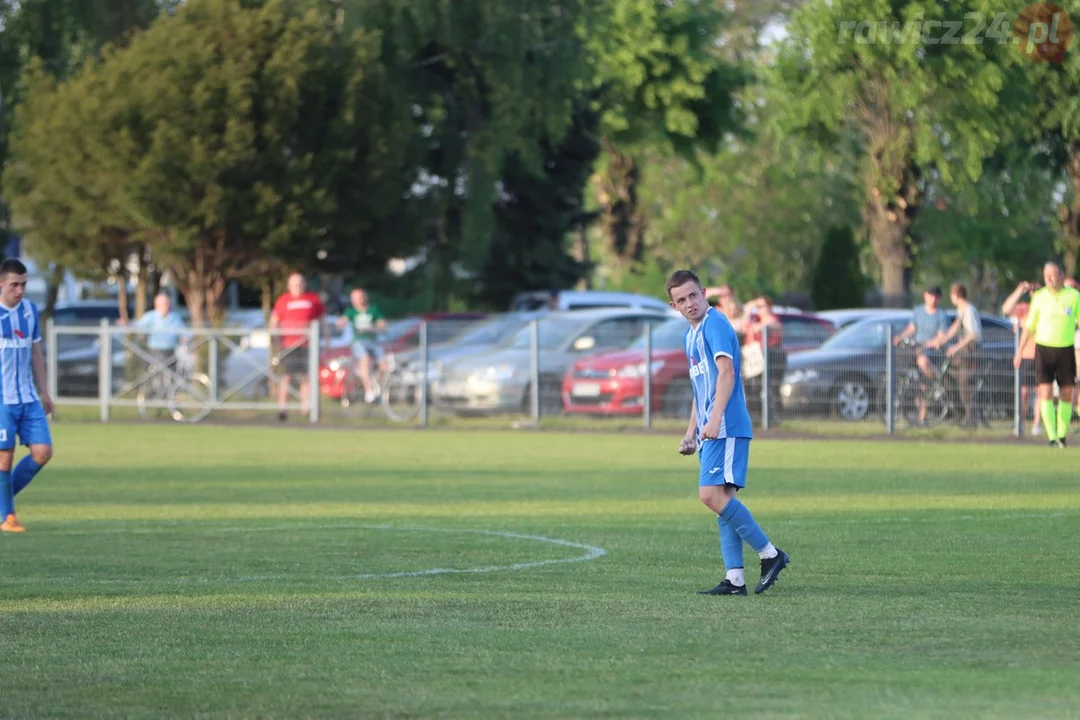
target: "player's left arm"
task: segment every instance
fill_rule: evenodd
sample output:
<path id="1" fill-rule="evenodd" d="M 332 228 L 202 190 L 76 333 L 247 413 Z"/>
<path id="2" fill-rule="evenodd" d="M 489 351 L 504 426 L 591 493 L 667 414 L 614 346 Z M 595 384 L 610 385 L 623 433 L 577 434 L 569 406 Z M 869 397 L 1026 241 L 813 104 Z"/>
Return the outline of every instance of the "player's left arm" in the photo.
<path id="1" fill-rule="evenodd" d="M 47 374 L 45 360 L 41 345 L 41 339 L 40 325 L 36 308 L 33 306 L 34 320 L 34 329 L 32 341 L 31 366 L 33 378 L 37 386 L 41 404 L 46 414 L 53 414 L 53 402 L 48 392 Z"/>
<path id="2" fill-rule="evenodd" d="M 716 389 L 715 389 L 713 410 L 702 433 L 705 438 L 715 439 L 719 434 L 720 424 L 734 390 L 735 382 L 734 359 L 739 350 L 737 337 L 733 329 L 721 326 L 717 323 L 711 323 L 705 330 L 705 338 L 717 370 Z"/>

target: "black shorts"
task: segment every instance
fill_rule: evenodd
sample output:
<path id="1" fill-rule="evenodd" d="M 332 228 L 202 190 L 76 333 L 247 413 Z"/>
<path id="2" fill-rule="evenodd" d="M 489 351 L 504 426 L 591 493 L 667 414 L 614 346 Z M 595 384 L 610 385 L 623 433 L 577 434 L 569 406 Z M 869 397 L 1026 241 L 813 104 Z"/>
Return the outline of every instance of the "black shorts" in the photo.
<path id="1" fill-rule="evenodd" d="M 300 347 L 284 348 L 279 355 L 279 368 L 281 373 L 288 376 L 308 375 L 308 347 L 305 345 Z"/>
<path id="2" fill-rule="evenodd" d="M 1049 347 L 1036 344 L 1034 364 L 1037 384 L 1050 384 L 1056 381 L 1059 387 L 1070 387 L 1075 384 L 1076 372 L 1075 354 L 1073 346 L 1061 347 Z"/>
<path id="3" fill-rule="evenodd" d="M 1034 359 L 1023 359 L 1020 368 L 1020 377 L 1021 387 L 1028 387 L 1035 386 L 1037 383 Z"/>

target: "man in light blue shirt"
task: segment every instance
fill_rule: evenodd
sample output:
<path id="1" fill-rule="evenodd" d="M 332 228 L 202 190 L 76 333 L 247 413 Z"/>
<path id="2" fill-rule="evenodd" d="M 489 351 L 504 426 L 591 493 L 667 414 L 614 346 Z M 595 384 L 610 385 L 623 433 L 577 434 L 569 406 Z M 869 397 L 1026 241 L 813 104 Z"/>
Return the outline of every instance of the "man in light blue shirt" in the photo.
<path id="1" fill-rule="evenodd" d="M 168 295 L 163 292 L 157 295 L 154 300 L 154 309 L 147 312 L 131 326 L 135 328 L 150 331 L 146 346 L 156 355 L 164 357 L 173 354 L 178 346 L 186 343 L 189 334 L 180 332 L 188 328 L 178 313 L 171 309 L 171 301 Z"/>
<path id="2" fill-rule="evenodd" d="M 666 287 L 671 304 L 690 324 L 685 337 L 685 347 L 694 399 L 688 429 L 678 449 L 684 455 L 699 454 L 699 499 L 717 515 L 722 557 L 726 568 L 726 578 L 714 588 L 699 593 L 709 595 L 747 595 L 743 559 L 743 542 L 748 544 L 760 555 L 761 576 L 754 592 L 762 593 L 772 585 L 790 560 L 788 554 L 774 546 L 746 507 L 736 496 L 737 491 L 746 486 L 750 443 L 753 435 L 741 377 L 741 352 L 738 338 L 729 320 L 722 314 L 709 306 L 697 275 L 690 270 L 678 270 L 669 277 Z"/>

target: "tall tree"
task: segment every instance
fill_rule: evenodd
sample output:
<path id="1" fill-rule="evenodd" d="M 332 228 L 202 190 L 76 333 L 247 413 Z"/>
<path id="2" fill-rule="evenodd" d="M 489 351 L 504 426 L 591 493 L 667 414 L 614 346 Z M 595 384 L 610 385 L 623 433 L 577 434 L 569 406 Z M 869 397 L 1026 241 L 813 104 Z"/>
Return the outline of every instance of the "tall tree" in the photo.
<path id="1" fill-rule="evenodd" d="M 495 225 L 490 252 L 478 275 L 478 295 L 485 306 L 498 309 L 506 308 L 515 294 L 521 291 L 570 287 L 589 270 L 568 252 L 567 239 L 570 233 L 590 221 L 584 209 L 584 190 L 600 150 L 597 134 L 599 115 L 585 100 L 580 105 L 569 130 L 557 146 L 545 142 L 543 162 L 539 170 L 532 169 L 515 156 L 509 159 L 504 171 L 495 205 Z"/>
<path id="2" fill-rule="evenodd" d="M 19 2 L 0 0 L 0 91 L 4 100 L 0 112 L 0 168 L 6 161 L 8 150 L 8 134 L 14 110 L 25 95 L 31 78 L 42 73 L 60 79 L 68 78 L 88 60 L 96 56 L 107 43 L 125 45 L 133 33 L 148 26 L 158 14 L 173 9 L 179 0 L 23 0 Z M 37 259 L 48 259 L 54 267 L 48 287 L 45 311 L 50 312 L 56 300 L 59 281 L 68 266 L 60 260 L 62 255 L 42 255 L 49 249 L 39 243 L 30 251 Z M 89 257 L 67 256 L 72 268 L 89 278 L 99 276 L 102 268 L 111 265 L 96 254 Z M 1 201 L 0 209 L 3 219 L 2 230 L 5 235 L 10 231 L 9 212 L 6 201 Z M 113 260 L 124 248 L 118 243 L 106 255 Z M 136 299 L 136 310 L 140 311 L 145 299 L 141 292 Z M 121 312 L 126 314 L 126 301 L 121 306 Z M 37 62 L 36 69 L 31 71 L 31 63 Z"/>
<path id="3" fill-rule="evenodd" d="M 922 208 L 927 176 L 932 173 L 946 184 L 978 179 L 984 160 L 1015 127 L 1023 127 L 1027 105 L 1020 98 L 1029 88 L 1020 68 L 1021 57 L 1010 47 L 1009 6 L 987 0 L 940 3 L 935 0 L 811 0 L 794 13 L 773 76 L 779 118 L 785 131 L 798 132 L 828 147 L 846 134 L 858 143 L 863 218 L 881 274 L 881 289 L 887 300 L 901 301 L 909 289 L 913 245 L 910 230 Z M 956 42 L 942 41 L 955 28 Z M 978 42 L 963 41 L 978 32 Z"/>
<path id="4" fill-rule="evenodd" d="M 739 127 L 739 119 L 733 94 L 749 80 L 744 68 L 726 61 L 717 47 L 723 16 L 714 3 L 673 3 L 662 0 L 606 0 L 597 14 L 597 20 L 585 41 L 593 67 L 592 80 L 600 90 L 601 130 L 604 151 L 594 181 L 607 246 L 620 273 L 644 259 L 646 228 L 639 197 L 643 173 L 642 158 L 648 150 L 694 158 L 698 151 L 716 152 L 726 135 Z"/>
<path id="5" fill-rule="evenodd" d="M 544 0 L 521 0 L 510 4 L 501 0 L 343 0 L 344 25 L 376 29 L 383 39 L 383 60 L 393 80 L 396 102 L 414 111 L 413 121 L 423 153 L 414 185 L 408 196 L 408 218 L 402 218 L 400 228 L 419 235 L 425 246 L 436 305 L 447 306 L 455 286 L 454 276 L 477 271 L 490 256 L 497 185 L 508 162 L 539 170 L 544 147 L 558 144 L 569 126 L 573 102 L 585 64 L 584 50 L 573 34 L 590 3 L 574 0 L 553 4 Z M 408 222 L 421 217 L 427 222 Z"/>
<path id="6" fill-rule="evenodd" d="M 226 282 L 260 272 L 265 255 L 301 262 L 314 255 L 335 222 L 356 229 L 358 214 L 378 215 L 380 208 L 358 204 L 355 187 L 371 188 L 375 177 L 386 184 L 385 193 L 403 193 L 411 178 L 401 166 L 400 146 L 409 142 L 409 132 L 401 116 L 388 123 L 377 39 L 363 33 L 343 37 L 332 29 L 326 17 L 283 0 L 272 0 L 250 9 L 238 0 L 190 0 L 172 16 L 161 17 L 125 49 L 107 51 L 103 59 L 68 82 L 41 89 L 42 98 L 29 100 L 19 116 L 20 141 L 13 150 L 20 169 L 10 187 L 15 208 L 47 194 L 58 207 L 77 209 L 90 229 L 116 227 L 128 236 L 147 239 L 158 261 L 171 269 L 196 324 L 213 323 L 219 316 Z M 85 132 L 53 136 L 54 153 L 86 156 L 86 178 L 65 177 L 64 170 L 42 162 L 39 145 L 51 125 L 62 122 L 41 109 L 84 113 Z M 87 193 L 102 197 L 99 214 L 82 199 Z M 369 239 L 349 237 L 349 243 L 363 243 Z"/>
<path id="7" fill-rule="evenodd" d="M 1077 258 L 1080 251 L 1080 55 L 1075 48 L 1079 41 L 1074 36 L 1080 28 L 1080 3 L 1076 0 L 1062 0 L 1055 5 L 1047 3 L 1034 4 L 1027 8 L 1018 21 L 1019 39 L 1032 62 L 1031 74 L 1038 101 L 1036 116 L 1041 121 L 1032 128 L 1036 141 L 1057 151 L 1069 183 L 1057 209 L 1057 215 L 1060 226 L 1060 249 L 1064 258 L 1064 269 L 1071 278 L 1077 274 Z"/>

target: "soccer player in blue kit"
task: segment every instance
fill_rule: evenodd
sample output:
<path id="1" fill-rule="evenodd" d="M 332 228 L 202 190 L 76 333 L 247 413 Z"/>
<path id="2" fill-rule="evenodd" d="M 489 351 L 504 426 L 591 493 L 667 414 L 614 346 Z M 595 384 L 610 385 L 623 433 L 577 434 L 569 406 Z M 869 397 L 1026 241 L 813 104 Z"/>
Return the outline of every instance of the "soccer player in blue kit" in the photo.
<path id="1" fill-rule="evenodd" d="M 52 442 L 46 415 L 52 411 L 52 402 L 46 390 L 46 376 L 44 356 L 40 346 L 41 334 L 37 309 L 32 302 L 23 298 L 27 277 L 27 267 L 18 260 L 9 258 L 0 263 L 0 391 L 2 395 L 0 406 L 0 532 L 25 532 L 15 513 L 13 497 L 26 487 L 52 456 Z M 31 451 L 12 471 L 16 435 Z"/>
<path id="2" fill-rule="evenodd" d="M 738 489 L 745 488 L 752 428 L 741 377 L 741 355 L 737 335 L 727 318 L 709 306 L 697 275 L 690 270 L 678 270 L 665 283 L 671 306 L 691 323 L 684 340 L 694 397 L 688 429 L 678 449 L 683 455 L 700 454 L 699 496 L 702 502 L 717 514 L 722 558 L 726 568 L 726 578 L 713 589 L 698 592 L 709 595 L 747 595 L 742 545 L 745 541 L 758 553 L 761 561 L 761 576 L 754 593 L 762 593 L 775 583 L 779 574 L 790 562 L 788 554 L 774 547 L 749 510 L 736 497 Z"/>

